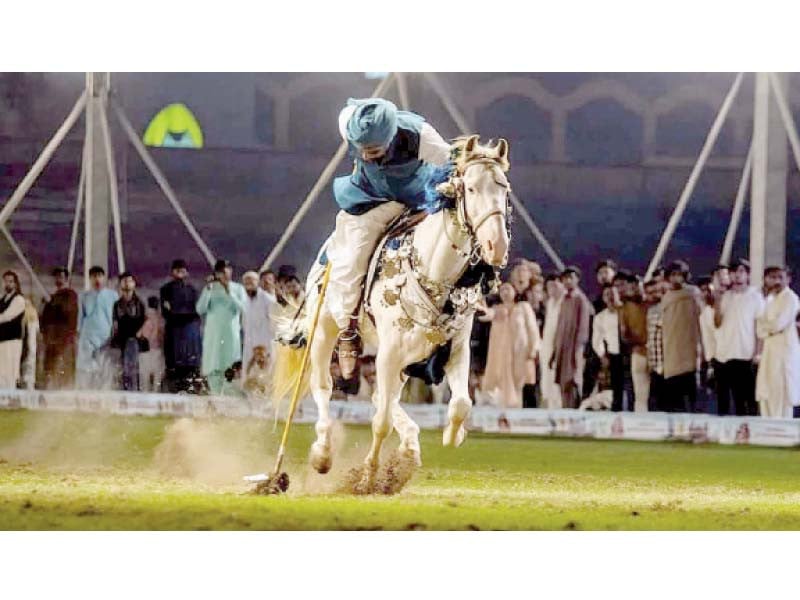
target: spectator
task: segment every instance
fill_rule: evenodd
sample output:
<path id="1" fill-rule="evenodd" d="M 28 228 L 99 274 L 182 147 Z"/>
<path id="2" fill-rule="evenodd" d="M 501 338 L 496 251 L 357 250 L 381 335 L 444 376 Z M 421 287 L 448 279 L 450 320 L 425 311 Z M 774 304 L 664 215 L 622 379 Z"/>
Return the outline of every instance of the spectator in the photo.
<path id="1" fill-rule="evenodd" d="M 630 360 L 629 366 L 632 382 L 634 401 L 628 406 L 637 412 L 647 412 L 648 404 L 650 381 L 647 359 L 647 313 L 649 306 L 645 303 L 642 293 L 641 280 L 635 275 L 630 275 L 625 282 L 623 299 L 619 320 L 623 354 Z"/>
<path id="2" fill-rule="evenodd" d="M 525 296 L 530 288 L 533 275 L 529 262 L 523 259 L 522 259 L 513 267 L 509 275 L 508 282 L 512 285 L 516 295 L 521 296 Z"/>
<path id="3" fill-rule="evenodd" d="M 245 293 L 244 310 L 242 317 L 243 338 L 243 365 L 247 368 L 250 364 L 253 354 L 254 347 L 261 346 L 265 348 L 268 354 L 267 361 L 271 359 L 272 342 L 274 338 L 274 333 L 271 322 L 270 315 L 276 301 L 269 294 L 259 287 L 258 275 L 251 270 L 243 275 L 242 279 Z"/>
<path id="4" fill-rule="evenodd" d="M 581 273 L 578 267 L 571 266 L 566 268 L 560 276 L 566 292 L 560 308 L 553 353 L 549 360 L 551 368 L 555 368 L 555 381 L 560 387 L 562 395 L 562 407 L 567 408 L 577 408 L 582 384 L 585 346 L 588 340 L 590 319 L 593 313 L 593 308 L 579 286 Z"/>
<path id="5" fill-rule="evenodd" d="M 621 353 L 620 330 L 621 302 L 617 294 L 617 289 L 612 285 L 606 284 L 603 290 L 603 297 L 606 307 L 593 318 L 592 343 L 593 351 L 599 358 L 603 367 L 608 369 L 610 376 L 610 381 L 612 392 L 612 399 L 611 410 L 617 412 L 623 409 L 624 374 L 623 357 Z"/>
<path id="6" fill-rule="evenodd" d="M 648 305 L 647 316 L 647 362 L 650 376 L 649 405 L 650 410 L 664 411 L 667 409 L 664 400 L 664 390 L 663 333 L 663 324 L 661 308 L 661 300 L 666 290 L 666 282 L 662 280 L 651 279 L 644 285 L 645 299 Z"/>
<path id="7" fill-rule="evenodd" d="M 112 333 L 113 319 L 113 307 L 118 298 L 117 292 L 106 288 L 106 276 L 103 267 L 93 266 L 89 272 L 91 290 L 81 293 L 79 302 L 78 325 L 79 332 L 77 360 L 77 384 L 80 389 L 106 389 L 110 387 L 113 374 L 109 348 Z"/>
<path id="8" fill-rule="evenodd" d="M 6 271 L 3 275 L 3 288 L 4 294 L 0 301 L 0 389 L 15 389 L 20 376 L 23 336 L 23 323 L 26 304 L 21 292 L 21 288 L 18 275 L 12 271 Z"/>
<path id="9" fill-rule="evenodd" d="M 372 401 L 373 394 L 376 388 L 376 375 L 375 356 L 371 355 L 363 355 L 360 359 L 360 367 L 359 369 L 360 375 L 358 391 L 356 398 L 357 400 Z"/>
<path id="10" fill-rule="evenodd" d="M 120 350 L 121 370 L 121 388 L 126 391 L 139 391 L 139 385 L 139 333 L 145 321 L 145 308 L 135 291 L 136 285 L 136 280 L 133 274 L 125 271 L 119 278 L 120 297 L 115 303 L 113 309 L 113 335 L 112 346 Z"/>
<path id="11" fill-rule="evenodd" d="M 197 290 L 187 281 L 188 273 L 186 262 L 177 258 L 171 265 L 171 281 L 160 288 L 161 308 L 165 323 L 164 336 L 164 355 L 166 371 L 166 390 L 173 393 L 187 390 L 197 376 L 200 367 L 202 339 L 200 318 L 196 310 L 198 297 Z"/>
<path id="12" fill-rule="evenodd" d="M 244 300 L 237 292 L 229 278 L 230 266 L 225 260 L 218 260 L 215 265 L 213 276 L 204 288 L 197 303 L 196 310 L 205 319 L 203 335 L 202 363 L 201 374 L 207 378 L 210 391 L 215 394 L 221 393 L 225 377 L 225 372 L 235 363 L 241 361 L 241 315 L 244 308 Z"/>
<path id="13" fill-rule="evenodd" d="M 763 351 L 757 375 L 756 398 L 760 407 L 760 414 L 766 417 L 793 418 L 793 407 L 800 405 L 800 343 L 795 325 L 795 318 L 800 308 L 800 299 L 789 287 L 789 275 L 786 269 L 774 265 L 764 270 L 764 281 L 769 291 L 765 309 L 757 322 L 758 334 L 763 341 Z"/>
<path id="14" fill-rule="evenodd" d="M 263 270 L 259 276 L 261 289 L 264 291 L 275 300 L 276 296 L 276 274 L 271 270 Z"/>
<path id="15" fill-rule="evenodd" d="M 549 275 L 546 280 L 546 291 L 547 295 L 544 324 L 540 352 L 541 376 L 541 387 L 542 407 L 550 409 L 561 408 L 562 401 L 560 388 L 555 381 L 555 373 L 548 360 L 553 354 L 556 332 L 556 328 L 558 323 L 561 303 L 566 291 L 558 275 Z"/>
<path id="16" fill-rule="evenodd" d="M 75 359 L 78 316 L 78 296 L 69 284 L 69 273 L 66 268 L 58 267 L 52 272 L 55 283 L 55 290 L 46 304 L 42 312 L 40 323 L 44 346 L 44 385 L 46 389 L 68 389 L 74 385 L 75 371 Z"/>
<path id="17" fill-rule="evenodd" d="M 605 309 L 605 304 L 602 298 L 602 292 L 605 286 L 612 283 L 617 273 L 617 265 L 612 259 L 604 259 L 597 264 L 595 270 L 596 279 L 600 292 L 593 302 L 594 315 Z M 585 354 L 585 362 L 582 397 L 586 398 L 592 394 L 596 385 L 601 366 L 599 357 L 595 354 L 591 344 L 587 344 Z M 592 332 L 592 320 L 590 317 L 589 332 L 590 339 Z"/>
<path id="18" fill-rule="evenodd" d="M 717 370 L 716 353 L 716 328 L 714 324 L 714 308 L 716 301 L 715 288 L 713 282 L 713 277 L 703 277 L 698 280 L 698 286 L 700 290 L 703 302 L 699 319 L 703 351 L 702 355 L 703 359 L 700 371 L 701 388 L 706 399 L 707 412 L 716 412 L 710 408 L 712 392 L 715 386 L 715 374 Z"/>
<path id="19" fill-rule="evenodd" d="M 755 358 L 759 351 L 756 333 L 756 321 L 764 309 L 764 298 L 759 290 L 749 285 L 750 266 L 746 260 L 741 259 L 731 264 L 731 288 L 721 294 L 715 305 L 714 321 L 716 328 L 716 357 L 719 364 L 716 372 L 718 415 L 730 414 L 730 404 L 732 399 L 736 415 L 757 415 L 757 408 L 755 401 Z"/>
<path id="20" fill-rule="evenodd" d="M 604 259 L 597 264 L 595 272 L 597 282 L 600 292 L 593 303 L 596 314 L 605 309 L 606 305 L 603 299 L 603 292 L 606 286 L 613 283 L 617 273 L 618 268 L 616 263 L 611 259 Z"/>
<path id="21" fill-rule="evenodd" d="M 263 399 L 267 399 L 270 386 L 269 352 L 266 346 L 259 345 L 252 348 L 251 357 L 245 368 L 245 374 L 243 388 L 247 394 Z"/>
<path id="22" fill-rule="evenodd" d="M 486 369 L 481 387 L 484 391 L 495 394 L 497 405 L 509 408 L 523 408 L 522 392 L 525 385 L 536 383 L 536 370 L 535 363 L 540 343 L 540 334 L 533 310 L 529 302 L 515 299 L 515 288 L 507 282 L 501 285 L 499 291 L 501 303 L 491 308 L 482 303 L 479 308 L 485 315 L 478 318 L 492 323 L 490 334 Z"/>
<path id="23" fill-rule="evenodd" d="M 142 350 L 139 355 L 139 371 L 140 387 L 142 391 L 153 392 L 160 392 L 165 372 L 165 363 L 163 350 L 165 330 L 164 320 L 159 310 L 159 297 L 152 296 L 147 298 L 147 307 L 145 313 L 145 321 L 137 335 L 139 339 L 146 340 L 147 344 L 142 344 Z M 147 349 L 143 350 L 145 345 Z"/>
<path id="24" fill-rule="evenodd" d="M 699 291 L 695 286 L 689 285 L 690 274 L 688 265 L 683 261 L 674 261 L 665 271 L 670 288 L 661 300 L 664 374 L 664 396 L 667 401 L 666 409 L 671 412 L 695 412 L 697 396 L 696 374 L 698 365 L 700 338 L 699 324 L 700 306 Z"/>
<path id="25" fill-rule="evenodd" d="M 531 287 L 530 288 L 525 296 L 525 300 L 529 302 L 532 308 L 540 330 L 541 331 L 544 325 L 545 307 L 545 298 L 544 281 L 541 279 L 532 279 Z"/>
<path id="26" fill-rule="evenodd" d="M 712 285 L 714 286 L 714 290 L 721 294 L 728 290 L 730 288 L 731 284 L 730 270 L 728 265 L 719 264 L 711 273 Z"/>
<path id="27" fill-rule="evenodd" d="M 21 378 L 25 389 L 30 390 L 35 389 L 37 366 L 37 340 L 40 328 L 38 314 L 34 305 L 30 298 L 26 298 L 26 306 L 23 319 L 23 340 L 21 370 Z"/>

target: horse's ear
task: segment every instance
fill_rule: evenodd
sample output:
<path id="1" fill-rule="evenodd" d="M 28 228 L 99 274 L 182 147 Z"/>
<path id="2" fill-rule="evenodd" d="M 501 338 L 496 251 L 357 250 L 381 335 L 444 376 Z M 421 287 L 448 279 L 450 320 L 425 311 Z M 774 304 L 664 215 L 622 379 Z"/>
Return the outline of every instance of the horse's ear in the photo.
<path id="1" fill-rule="evenodd" d="M 477 144 L 479 139 L 479 134 L 469 136 L 465 144 L 464 148 L 467 155 L 471 154 L 474 150 Z"/>
<path id="2" fill-rule="evenodd" d="M 503 138 L 500 138 L 494 150 L 503 171 L 506 172 L 509 170 L 510 165 L 508 159 L 509 148 L 509 144 L 507 140 Z"/>
<path id="3" fill-rule="evenodd" d="M 504 161 L 508 159 L 509 145 L 506 139 L 500 138 L 495 148 L 496 153 L 498 158 Z"/>

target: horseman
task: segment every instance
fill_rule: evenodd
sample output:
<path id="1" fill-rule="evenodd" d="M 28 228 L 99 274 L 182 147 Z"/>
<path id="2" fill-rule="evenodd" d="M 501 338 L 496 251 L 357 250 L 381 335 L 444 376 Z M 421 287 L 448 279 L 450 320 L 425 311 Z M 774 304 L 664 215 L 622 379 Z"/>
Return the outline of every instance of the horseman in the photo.
<path id="1" fill-rule="evenodd" d="M 433 170 L 449 161 L 451 147 L 424 118 L 412 112 L 399 110 L 392 102 L 379 98 L 369 99 L 349 99 L 338 118 L 340 134 L 348 142 L 350 154 L 355 162 L 351 175 L 336 178 L 333 185 L 334 196 L 340 208 L 327 254 L 331 267 L 328 295 L 328 306 L 340 330 L 338 352 L 342 375 L 346 378 L 352 377 L 361 348 L 358 320 L 363 284 L 373 251 L 390 223 L 407 208 L 420 209 L 424 206 L 426 184 Z"/>

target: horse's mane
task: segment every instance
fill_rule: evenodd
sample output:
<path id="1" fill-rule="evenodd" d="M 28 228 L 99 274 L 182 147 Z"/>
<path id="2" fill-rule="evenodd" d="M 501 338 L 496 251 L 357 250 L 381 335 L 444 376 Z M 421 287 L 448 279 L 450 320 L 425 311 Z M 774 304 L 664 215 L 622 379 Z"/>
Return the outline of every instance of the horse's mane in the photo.
<path id="1" fill-rule="evenodd" d="M 467 143 L 472 136 L 461 136 L 452 140 L 450 157 L 447 163 L 434 169 L 429 176 L 425 191 L 425 204 L 422 208 L 429 214 L 434 214 L 442 210 L 455 208 L 455 198 L 446 195 L 437 188 L 440 184 L 447 182 L 457 173 L 463 171 L 467 162 L 478 159 L 487 159 L 496 162 L 495 168 L 499 168 L 502 173 L 509 171 L 509 163 L 506 157 L 500 157 L 496 145 L 488 144 L 475 143 L 468 156 L 465 150 Z"/>

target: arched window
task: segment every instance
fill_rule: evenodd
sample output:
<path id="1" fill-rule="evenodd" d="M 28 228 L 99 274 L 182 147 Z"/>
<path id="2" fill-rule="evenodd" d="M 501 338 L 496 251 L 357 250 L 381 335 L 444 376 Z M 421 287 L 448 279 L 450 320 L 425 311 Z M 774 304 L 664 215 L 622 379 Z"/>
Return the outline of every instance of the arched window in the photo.
<path id="1" fill-rule="evenodd" d="M 576 109 L 567 115 L 566 146 L 568 157 L 579 164 L 594 165 L 621 165 L 640 164 L 642 157 L 642 140 L 643 124 L 640 116 L 612 99 L 598 99 Z"/>
<path id="2" fill-rule="evenodd" d="M 706 103 L 694 101 L 685 103 L 658 117 L 656 128 L 656 151 L 658 155 L 676 157 L 694 157 L 698 155 L 715 119 L 717 111 Z M 725 122 L 713 149 L 713 155 L 720 156 L 730 156 L 735 153 L 735 146 L 734 123 L 730 118 Z"/>
<path id="3" fill-rule="evenodd" d="M 511 151 L 510 155 L 513 163 L 522 164 L 549 160 L 552 137 L 550 113 L 538 106 L 529 98 L 518 95 L 510 95 L 499 99 L 480 109 L 477 114 L 478 131 L 487 138 L 505 137 L 510 143 Z"/>
<path id="4" fill-rule="evenodd" d="M 272 146 L 274 143 L 274 104 L 273 100 L 267 93 L 262 90 L 257 88 L 255 92 L 254 113 L 254 129 L 256 139 L 259 143 Z"/>

